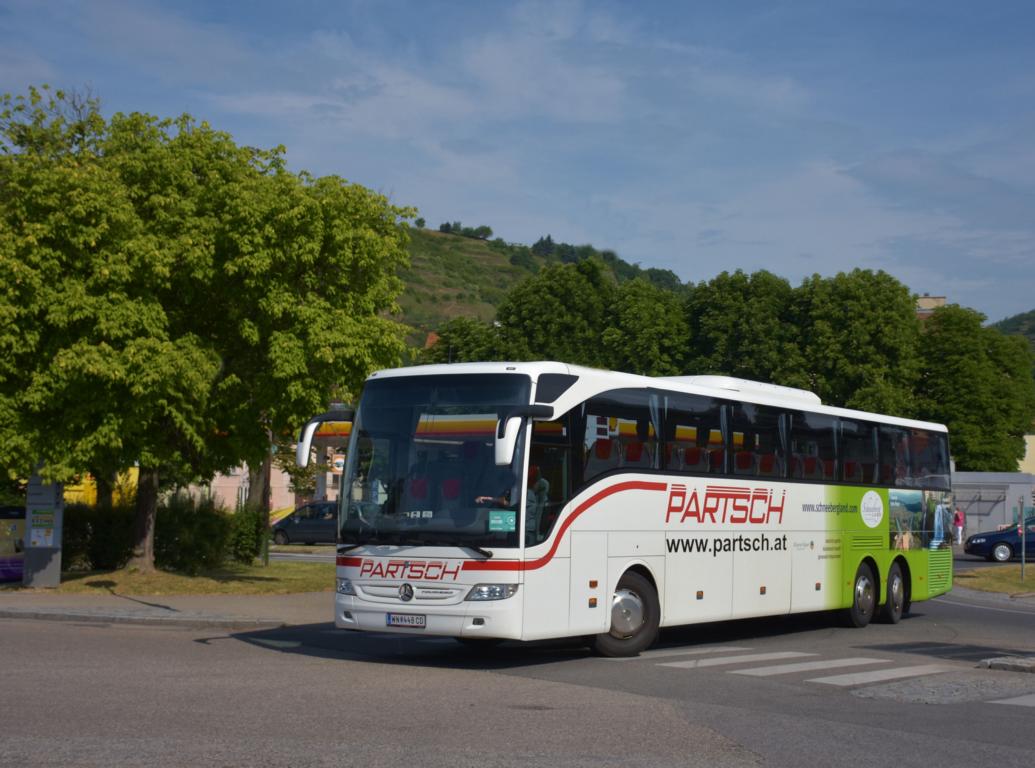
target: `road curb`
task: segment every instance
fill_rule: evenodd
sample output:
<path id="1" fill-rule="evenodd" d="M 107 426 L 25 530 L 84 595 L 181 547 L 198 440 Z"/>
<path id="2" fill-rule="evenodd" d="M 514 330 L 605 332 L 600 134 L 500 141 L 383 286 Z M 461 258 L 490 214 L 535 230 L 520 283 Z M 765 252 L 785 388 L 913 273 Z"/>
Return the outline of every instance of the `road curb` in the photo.
<path id="1" fill-rule="evenodd" d="M 42 609 L 38 608 L 18 609 L 0 609 L 0 618 L 124 624 L 178 627 L 182 628 L 251 630 L 280 628 L 288 625 L 284 620 L 277 619 L 218 616 L 199 614 L 142 613 L 138 611 L 119 612 L 107 610 L 73 609 Z"/>
<path id="2" fill-rule="evenodd" d="M 983 660 L 980 664 L 980 666 L 995 670 L 1018 672 L 1035 673 L 1035 657 L 999 657 Z"/>

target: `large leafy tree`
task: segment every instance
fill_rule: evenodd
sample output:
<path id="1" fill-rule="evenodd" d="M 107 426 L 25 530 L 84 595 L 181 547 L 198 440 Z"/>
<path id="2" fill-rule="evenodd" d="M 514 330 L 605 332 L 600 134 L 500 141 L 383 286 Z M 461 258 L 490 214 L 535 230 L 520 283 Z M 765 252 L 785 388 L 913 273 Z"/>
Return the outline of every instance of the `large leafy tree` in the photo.
<path id="1" fill-rule="evenodd" d="M 616 292 L 614 309 L 609 315 L 609 322 L 601 337 L 608 367 L 628 372 L 654 376 L 672 376 L 686 373 L 685 362 L 689 345 L 689 331 L 684 313 L 681 295 L 654 285 L 642 278 L 636 278 L 619 285 Z"/>
<path id="2" fill-rule="evenodd" d="M 497 319 L 516 345 L 521 344 L 525 348 L 511 349 L 516 359 L 550 359 L 597 367 L 606 367 L 609 363 L 606 351 L 601 343 L 602 336 L 611 321 L 617 294 L 613 277 L 597 259 L 587 259 L 574 264 L 548 266 L 510 291 L 498 310 Z"/>
<path id="3" fill-rule="evenodd" d="M 461 316 L 452 319 L 439 329 L 437 341 L 422 353 L 421 360 L 426 363 L 442 363 L 513 360 L 522 359 L 527 355 L 527 346 L 522 342 L 511 337 L 514 335 L 499 322 L 483 322 L 476 319 Z"/>
<path id="4" fill-rule="evenodd" d="M 1035 382 L 1031 380 L 1032 354 L 1024 337 L 1004 335 L 996 329 L 983 326 L 984 316 L 970 309 L 951 305 L 936 310 L 924 323 L 922 351 L 923 367 L 918 392 L 918 406 L 921 417 L 948 424 L 957 469 L 972 471 L 1014 471 L 1025 450 L 1024 436 L 1035 417 Z"/>
<path id="5" fill-rule="evenodd" d="M 916 406 L 913 394 L 920 368 L 919 343 L 919 322 L 916 318 L 914 298 L 908 288 L 886 272 L 856 269 L 830 278 L 815 275 L 805 280 L 795 292 L 795 323 L 799 332 L 804 361 L 805 386 L 820 395 L 824 403 L 903 416 L 913 415 Z"/>
<path id="6" fill-rule="evenodd" d="M 793 291 L 788 281 L 763 270 L 750 274 L 738 270 L 733 273 L 724 272 L 707 282 L 700 283 L 686 300 L 686 313 L 691 335 L 688 369 L 695 373 L 728 375 L 795 386 L 809 385 L 802 373 L 802 357 L 797 329 L 792 321 Z"/>
<path id="7" fill-rule="evenodd" d="M 95 101 L 32 89 L 27 97 L 4 97 L 0 106 L 0 382 L 0 463 L 21 474 L 39 460 L 48 476 L 59 480 L 86 469 L 107 471 L 140 464 L 135 562 L 151 568 L 155 501 L 160 485 L 206 475 L 244 460 L 257 461 L 268 455 L 271 437 L 292 428 L 333 396 L 353 393 L 371 367 L 395 364 L 403 353 L 402 327 L 385 316 L 402 287 L 395 270 L 405 262 L 405 233 L 399 221 L 413 213 L 338 177 L 315 178 L 285 169 L 282 148 L 266 151 L 238 146 L 231 137 L 187 116 L 170 121 L 136 113 L 104 119 Z"/>

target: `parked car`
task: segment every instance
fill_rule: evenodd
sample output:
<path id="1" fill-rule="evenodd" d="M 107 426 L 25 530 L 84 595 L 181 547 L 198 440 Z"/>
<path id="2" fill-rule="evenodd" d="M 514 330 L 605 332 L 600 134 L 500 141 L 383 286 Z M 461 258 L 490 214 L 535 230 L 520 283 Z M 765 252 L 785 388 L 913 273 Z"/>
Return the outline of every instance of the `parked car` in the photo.
<path id="1" fill-rule="evenodd" d="M 989 560 L 1004 562 L 1021 555 L 1021 542 L 1017 526 L 1012 525 L 993 532 L 978 533 L 967 538 L 963 550 L 968 554 L 984 557 Z M 1025 545 L 1027 557 L 1035 559 L 1035 517 L 1026 518 L 1025 524 L 1026 540 Z"/>
<path id="2" fill-rule="evenodd" d="M 276 523 L 272 532 L 276 544 L 302 543 L 306 544 L 323 543 L 334 543 L 337 539 L 337 502 L 313 502 L 296 508 L 294 512 Z"/>

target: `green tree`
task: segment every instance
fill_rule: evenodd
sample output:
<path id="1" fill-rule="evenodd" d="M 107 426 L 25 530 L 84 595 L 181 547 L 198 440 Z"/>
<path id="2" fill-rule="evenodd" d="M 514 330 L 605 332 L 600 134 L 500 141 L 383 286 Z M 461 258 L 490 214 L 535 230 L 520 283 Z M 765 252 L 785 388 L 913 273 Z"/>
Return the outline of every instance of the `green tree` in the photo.
<path id="1" fill-rule="evenodd" d="M 398 221 L 413 214 L 337 177 L 315 178 L 285 170 L 282 148 L 267 151 L 237 146 L 230 137 L 186 116 L 171 121 L 134 113 L 103 119 L 95 101 L 32 89 L 27 97 L 2 97 L 0 112 L 0 351 L 0 463 L 21 474 L 42 460 L 47 476 L 60 480 L 85 469 L 140 466 L 135 563 L 152 568 L 155 502 L 161 485 L 210 476 L 215 470 L 270 456 L 270 436 L 295 427 L 333 396 L 354 393 L 371 367 L 395 364 L 402 354 L 402 327 L 386 317 L 402 287 L 395 270 L 406 261 L 404 232 Z"/>
<path id="2" fill-rule="evenodd" d="M 617 298 L 610 326 L 603 331 L 602 340 L 608 367 L 628 372 L 654 376 L 671 376 L 687 373 L 686 359 L 690 343 L 690 335 L 681 297 L 676 293 L 657 287 L 641 277 L 621 284 L 617 289 Z"/>
<path id="3" fill-rule="evenodd" d="M 506 330 L 499 323 L 483 322 L 469 317 L 458 317 L 450 320 L 437 331 L 438 339 L 435 344 L 423 352 L 421 360 L 426 363 L 446 363 L 513 360 L 522 358 L 520 344 L 518 354 L 514 354 L 513 350 L 515 346 Z"/>
<path id="4" fill-rule="evenodd" d="M 606 367 L 610 358 L 601 343 L 602 336 L 609 324 L 609 315 L 615 305 L 616 289 L 613 278 L 597 260 L 588 259 L 573 265 L 550 265 L 512 289 L 498 308 L 497 320 L 515 345 L 511 350 L 515 359 L 548 359 L 597 367 Z"/>
<path id="5" fill-rule="evenodd" d="M 1031 380 L 1032 354 L 1024 337 L 1004 335 L 994 328 L 983 327 L 984 315 L 969 309 L 951 305 L 937 309 L 924 323 L 921 349 L 923 366 L 918 389 L 918 409 L 920 417 L 946 424 L 949 429 L 952 452 L 958 469 L 969 471 L 1015 471 L 1025 451 L 1024 437 L 1035 417 L 1035 382 Z"/>
<path id="6" fill-rule="evenodd" d="M 919 345 L 919 324 L 915 312 L 915 299 L 907 287 L 887 273 L 856 269 L 850 273 L 840 273 L 831 279 L 815 275 L 805 280 L 795 292 L 793 321 L 799 330 L 804 362 L 804 386 L 815 392 L 828 404 L 904 416 L 913 415 L 916 406 L 913 394 L 920 368 Z M 793 381 L 794 377 L 786 376 L 782 383 Z"/>
<path id="7" fill-rule="evenodd" d="M 763 270 L 749 275 L 738 269 L 735 273 L 723 272 L 711 280 L 698 285 L 686 300 L 686 313 L 690 336 L 687 370 L 697 374 L 719 374 L 795 386 L 804 386 L 810 383 L 802 373 L 803 363 L 797 331 L 793 323 L 793 290 L 786 280 Z"/>

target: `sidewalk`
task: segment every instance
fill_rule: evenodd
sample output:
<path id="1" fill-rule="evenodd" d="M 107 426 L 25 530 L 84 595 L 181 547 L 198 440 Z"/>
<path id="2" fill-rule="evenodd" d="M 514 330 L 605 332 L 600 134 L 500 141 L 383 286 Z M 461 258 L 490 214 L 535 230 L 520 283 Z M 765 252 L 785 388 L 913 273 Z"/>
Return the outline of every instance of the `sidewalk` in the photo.
<path id="1" fill-rule="evenodd" d="M 218 595 L 130 596 L 107 593 L 92 595 L 55 593 L 40 589 L 36 590 L 0 591 L 0 619 L 13 618 L 158 625 L 191 628 L 212 628 L 241 630 L 279 627 L 289 625 L 325 623 L 333 621 L 333 592 L 274 595 Z"/>

